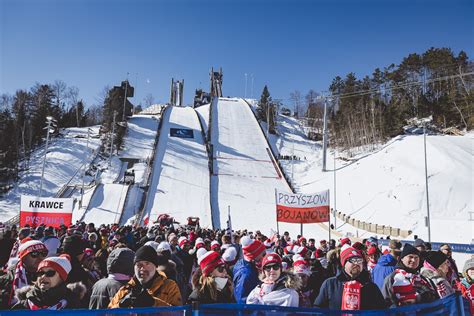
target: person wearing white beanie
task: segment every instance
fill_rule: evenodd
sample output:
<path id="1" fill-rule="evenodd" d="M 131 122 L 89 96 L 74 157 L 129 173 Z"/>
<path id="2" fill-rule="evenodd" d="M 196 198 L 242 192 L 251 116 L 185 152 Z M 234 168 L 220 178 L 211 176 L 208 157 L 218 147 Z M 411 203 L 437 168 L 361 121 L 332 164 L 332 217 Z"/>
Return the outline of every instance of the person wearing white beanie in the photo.
<path id="1" fill-rule="evenodd" d="M 16 292 L 18 301 L 11 309 L 27 309 L 32 310 L 47 309 L 51 310 L 74 309 L 80 307 L 80 301 L 84 296 L 87 290 L 82 283 L 77 283 L 66 285 L 66 280 L 72 268 L 69 255 L 62 255 L 58 257 L 50 257 L 44 260 L 39 264 L 37 272 L 38 277 L 34 286 L 25 288 Z"/>
<path id="2" fill-rule="evenodd" d="M 234 247 L 230 246 L 232 247 L 228 247 L 224 252 L 222 256 L 222 258 L 230 268 L 237 262 L 237 251 Z"/>

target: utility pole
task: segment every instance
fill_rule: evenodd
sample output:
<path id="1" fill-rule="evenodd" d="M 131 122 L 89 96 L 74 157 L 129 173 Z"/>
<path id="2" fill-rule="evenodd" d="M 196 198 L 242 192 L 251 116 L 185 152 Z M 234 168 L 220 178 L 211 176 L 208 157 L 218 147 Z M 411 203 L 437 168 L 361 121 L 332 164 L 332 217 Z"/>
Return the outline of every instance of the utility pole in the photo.
<path id="1" fill-rule="evenodd" d="M 109 164 L 108 163 L 109 167 L 111 164 L 111 160 L 113 152 L 114 137 L 115 123 L 117 111 L 114 110 L 113 115 L 113 120 L 112 129 L 111 140 L 110 149 Z"/>
<path id="2" fill-rule="evenodd" d="M 89 145 L 90 133 L 91 129 L 89 127 L 87 130 L 87 135 L 86 152 L 86 156 L 85 154 L 83 165 L 84 163 L 84 168 L 82 178 L 81 198 L 80 200 L 79 207 L 80 208 L 82 207 L 84 191 L 84 179 L 86 171 L 86 164 L 89 152 Z"/>
<path id="3" fill-rule="evenodd" d="M 253 74 L 250 74 L 251 78 L 251 97 L 253 100 L 253 91 L 254 79 Z"/>
<path id="4" fill-rule="evenodd" d="M 425 172 L 425 182 L 426 192 L 427 208 L 427 212 L 426 225 L 428 229 L 428 241 L 431 242 L 431 238 L 430 217 L 429 202 L 428 181 L 427 161 L 426 140 L 426 120 L 423 124 L 424 144 L 424 152 Z"/>
<path id="5" fill-rule="evenodd" d="M 247 96 L 247 78 L 248 74 L 246 72 L 245 74 L 245 92 L 244 96 L 245 100 Z"/>
<path id="6" fill-rule="evenodd" d="M 324 121 L 323 128 L 323 164 L 322 171 L 326 171 L 326 161 L 327 141 L 327 98 L 324 98 L 324 114 L 323 123 Z"/>
<path id="7" fill-rule="evenodd" d="M 50 129 L 52 125 L 54 128 L 56 124 L 55 123 L 53 117 L 49 116 L 47 116 L 46 119 L 47 120 L 46 122 L 47 126 L 43 129 L 47 129 L 47 135 L 45 148 L 45 152 L 43 161 L 41 179 L 39 193 L 39 198 L 43 197 L 42 196 L 42 191 L 44 176 L 45 165 L 48 148 L 49 140 Z"/>
<path id="8" fill-rule="evenodd" d="M 122 121 L 126 122 L 125 121 L 125 111 L 127 98 L 128 82 L 128 77 L 129 73 L 127 71 L 127 78 L 125 82 L 126 84 L 124 99 L 123 108 L 123 112 Z"/>

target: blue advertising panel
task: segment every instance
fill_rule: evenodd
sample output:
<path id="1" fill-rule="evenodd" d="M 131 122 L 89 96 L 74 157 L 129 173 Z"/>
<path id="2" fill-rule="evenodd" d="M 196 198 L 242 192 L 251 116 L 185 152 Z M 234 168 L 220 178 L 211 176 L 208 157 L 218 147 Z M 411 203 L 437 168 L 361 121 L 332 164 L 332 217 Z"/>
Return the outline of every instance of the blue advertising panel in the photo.
<path id="1" fill-rule="evenodd" d="M 192 129 L 174 128 L 170 128 L 170 135 L 171 137 L 188 138 L 194 138 L 193 130 Z"/>

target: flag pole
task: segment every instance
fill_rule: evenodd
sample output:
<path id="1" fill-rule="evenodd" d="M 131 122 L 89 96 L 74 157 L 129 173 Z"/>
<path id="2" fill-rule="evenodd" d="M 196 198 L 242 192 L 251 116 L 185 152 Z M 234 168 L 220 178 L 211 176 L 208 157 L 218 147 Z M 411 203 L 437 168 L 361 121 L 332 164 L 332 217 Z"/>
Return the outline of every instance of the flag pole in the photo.
<path id="1" fill-rule="evenodd" d="M 330 204 L 329 206 L 328 223 L 328 230 L 329 238 L 328 242 L 330 242 L 331 238 L 331 211 L 332 211 L 330 207 Z M 330 203 L 330 192 L 328 189 L 328 200 L 327 198 L 329 205 Z"/>
<path id="2" fill-rule="evenodd" d="M 230 205 L 228 205 L 228 220 L 227 227 L 228 225 L 227 229 L 231 237 L 231 243 L 234 244 L 234 237 L 232 231 L 232 227 L 230 211 Z"/>
<path id="3" fill-rule="evenodd" d="M 276 213 L 276 221 L 277 229 L 277 233 L 279 236 L 279 231 L 278 216 L 278 211 L 277 196 L 277 190 L 275 187 L 275 197 Z"/>

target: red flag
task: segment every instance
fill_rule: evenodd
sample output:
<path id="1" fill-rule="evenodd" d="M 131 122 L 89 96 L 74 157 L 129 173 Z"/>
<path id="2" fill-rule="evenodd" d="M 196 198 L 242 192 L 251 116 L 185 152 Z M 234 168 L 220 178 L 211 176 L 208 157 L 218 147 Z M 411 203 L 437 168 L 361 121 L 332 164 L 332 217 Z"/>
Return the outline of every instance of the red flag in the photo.
<path id="1" fill-rule="evenodd" d="M 145 216 L 143 221 L 145 226 L 147 226 L 149 222 L 149 215 L 148 212 Z"/>

